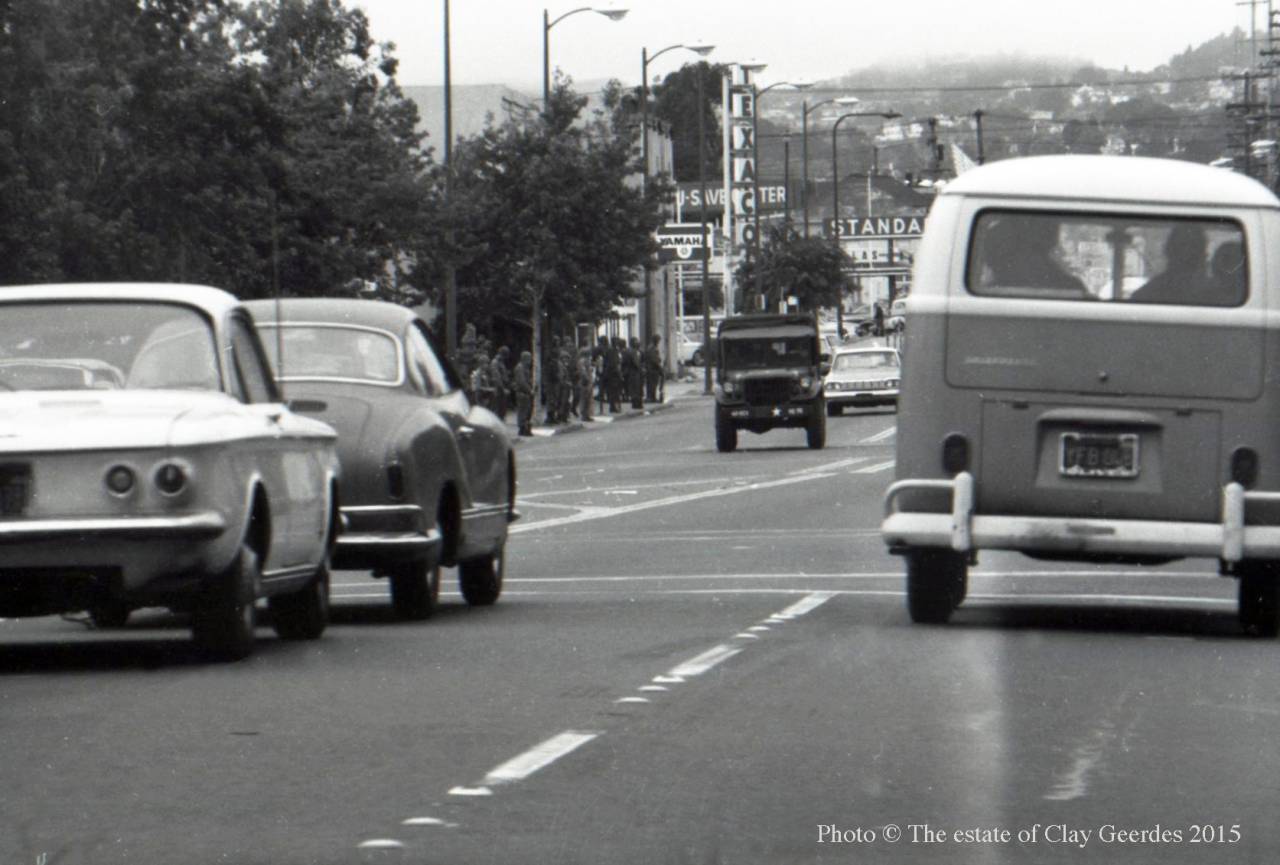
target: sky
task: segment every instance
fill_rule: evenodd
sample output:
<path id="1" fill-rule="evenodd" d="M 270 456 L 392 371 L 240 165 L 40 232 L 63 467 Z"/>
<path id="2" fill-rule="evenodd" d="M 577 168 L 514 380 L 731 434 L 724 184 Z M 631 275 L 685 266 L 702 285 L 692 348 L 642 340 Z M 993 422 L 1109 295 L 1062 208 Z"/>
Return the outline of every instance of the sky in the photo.
<path id="1" fill-rule="evenodd" d="M 598 0 L 598 6 L 627 8 L 627 17 L 615 22 L 589 11 L 576 12 L 554 24 L 550 32 L 550 63 L 580 83 L 615 78 L 630 86 L 640 82 L 642 48 L 653 54 L 673 44 L 713 43 L 718 47 L 707 59 L 723 63 L 756 60 L 769 64 L 755 79 L 761 86 L 784 81 L 822 81 L 874 63 L 946 57 L 1020 54 L 1077 59 L 1109 68 L 1147 70 L 1166 62 L 1171 56 L 1239 26 L 1249 33 L 1249 6 L 1233 0 L 849 0 Z M 552 5 L 524 0 L 450 0 L 452 79 L 455 84 L 504 84 L 532 93 L 541 92 L 543 9 L 554 19 L 591 1 L 570 0 Z M 443 0 L 344 0 L 366 12 L 375 40 L 395 42 L 401 85 L 443 84 Z M 686 50 L 671 50 L 649 64 L 650 78 L 668 73 L 697 56 Z M 1257 0 L 1257 26 L 1264 29 L 1266 0 Z M 1248 44 L 1241 48 L 1242 63 L 1248 64 Z"/>

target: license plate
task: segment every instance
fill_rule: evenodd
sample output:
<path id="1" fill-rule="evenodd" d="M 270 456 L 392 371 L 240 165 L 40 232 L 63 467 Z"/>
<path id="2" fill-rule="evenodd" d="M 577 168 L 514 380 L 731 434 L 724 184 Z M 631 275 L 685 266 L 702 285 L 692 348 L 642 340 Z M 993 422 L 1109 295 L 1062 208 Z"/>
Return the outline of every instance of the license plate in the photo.
<path id="1" fill-rule="evenodd" d="M 1139 473 L 1139 436 L 1133 433 L 1115 434 L 1088 434 L 1067 432 L 1060 435 L 1060 474 L 1071 477 L 1136 478 Z"/>
<path id="2" fill-rule="evenodd" d="M 0 464 L 0 516 L 20 516 L 25 513 L 30 496 L 31 486 L 31 473 L 30 466 L 23 464 Z"/>

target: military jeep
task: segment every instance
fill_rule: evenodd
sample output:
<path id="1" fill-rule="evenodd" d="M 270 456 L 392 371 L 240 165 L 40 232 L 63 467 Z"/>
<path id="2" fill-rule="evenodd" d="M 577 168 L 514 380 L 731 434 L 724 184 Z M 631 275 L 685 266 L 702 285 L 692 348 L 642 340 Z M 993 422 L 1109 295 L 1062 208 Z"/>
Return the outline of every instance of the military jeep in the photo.
<path id="1" fill-rule="evenodd" d="M 821 353 L 818 328 L 814 318 L 807 314 L 759 314 L 727 318 L 719 326 L 717 336 L 717 378 L 715 420 L 716 446 L 721 453 L 736 450 L 738 429 L 758 434 L 777 428 L 805 428 L 810 449 L 824 448 L 826 435 L 826 411 L 822 386 Z"/>

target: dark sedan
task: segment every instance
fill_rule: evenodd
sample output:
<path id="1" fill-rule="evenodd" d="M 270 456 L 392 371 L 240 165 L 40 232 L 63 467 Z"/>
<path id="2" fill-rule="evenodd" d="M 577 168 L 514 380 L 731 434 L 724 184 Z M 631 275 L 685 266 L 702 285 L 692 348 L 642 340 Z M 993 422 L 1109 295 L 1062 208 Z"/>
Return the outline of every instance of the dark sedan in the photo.
<path id="1" fill-rule="evenodd" d="M 501 593 L 508 523 L 515 519 L 516 470 L 514 454 L 504 424 L 491 412 L 468 401 L 456 371 L 435 349 L 425 323 L 411 310 L 391 303 L 348 299 L 288 299 L 249 303 L 291 406 L 331 424 L 339 432 L 338 451 L 345 479 L 341 509 L 346 525 L 334 553 L 334 567 L 371 570 L 374 577 L 389 578 L 394 608 L 403 619 L 422 619 L 432 614 L 440 590 L 440 566 L 458 566 L 461 593 L 470 605 L 492 605 Z"/>

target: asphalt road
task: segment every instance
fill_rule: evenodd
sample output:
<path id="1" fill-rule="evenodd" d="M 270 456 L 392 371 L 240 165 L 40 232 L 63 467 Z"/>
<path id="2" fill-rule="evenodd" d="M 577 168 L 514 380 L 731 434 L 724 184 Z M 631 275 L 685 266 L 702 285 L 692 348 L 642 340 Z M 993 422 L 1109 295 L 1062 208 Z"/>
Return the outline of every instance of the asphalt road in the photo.
<path id="1" fill-rule="evenodd" d="M 454 863 L 1271 862 L 1280 851 L 1276 813 L 1280 755 L 1280 646 L 1239 636 L 1232 582 L 1214 576 L 1213 562 L 1185 562 L 1151 570 L 1047 565 L 1016 556 L 986 555 L 972 574 L 970 598 L 947 627 L 911 626 L 904 610 L 900 562 L 885 553 L 877 534 L 883 490 L 892 477 L 894 415 L 870 412 L 830 419 L 828 448 L 810 452 L 800 430 L 742 437 L 738 453 L 715 453 L 709 402 L 691 398 L 653 415 L 520 445 L 520 504 L 502 600 L 492 609 L 468 609 L 448 582 L 441 609 L 429 623 L 401 624 L 390 615 L 384 585 L 356 572 L 335 574 L 335 622 L 319 643 L 284 644 L 262 629 L 256 656 L 241 665 L 204 665 L 191 653 L 181 621 L 148 611 L 119 633 L 56 619 L 0 622 L 0 863 Z"/>

